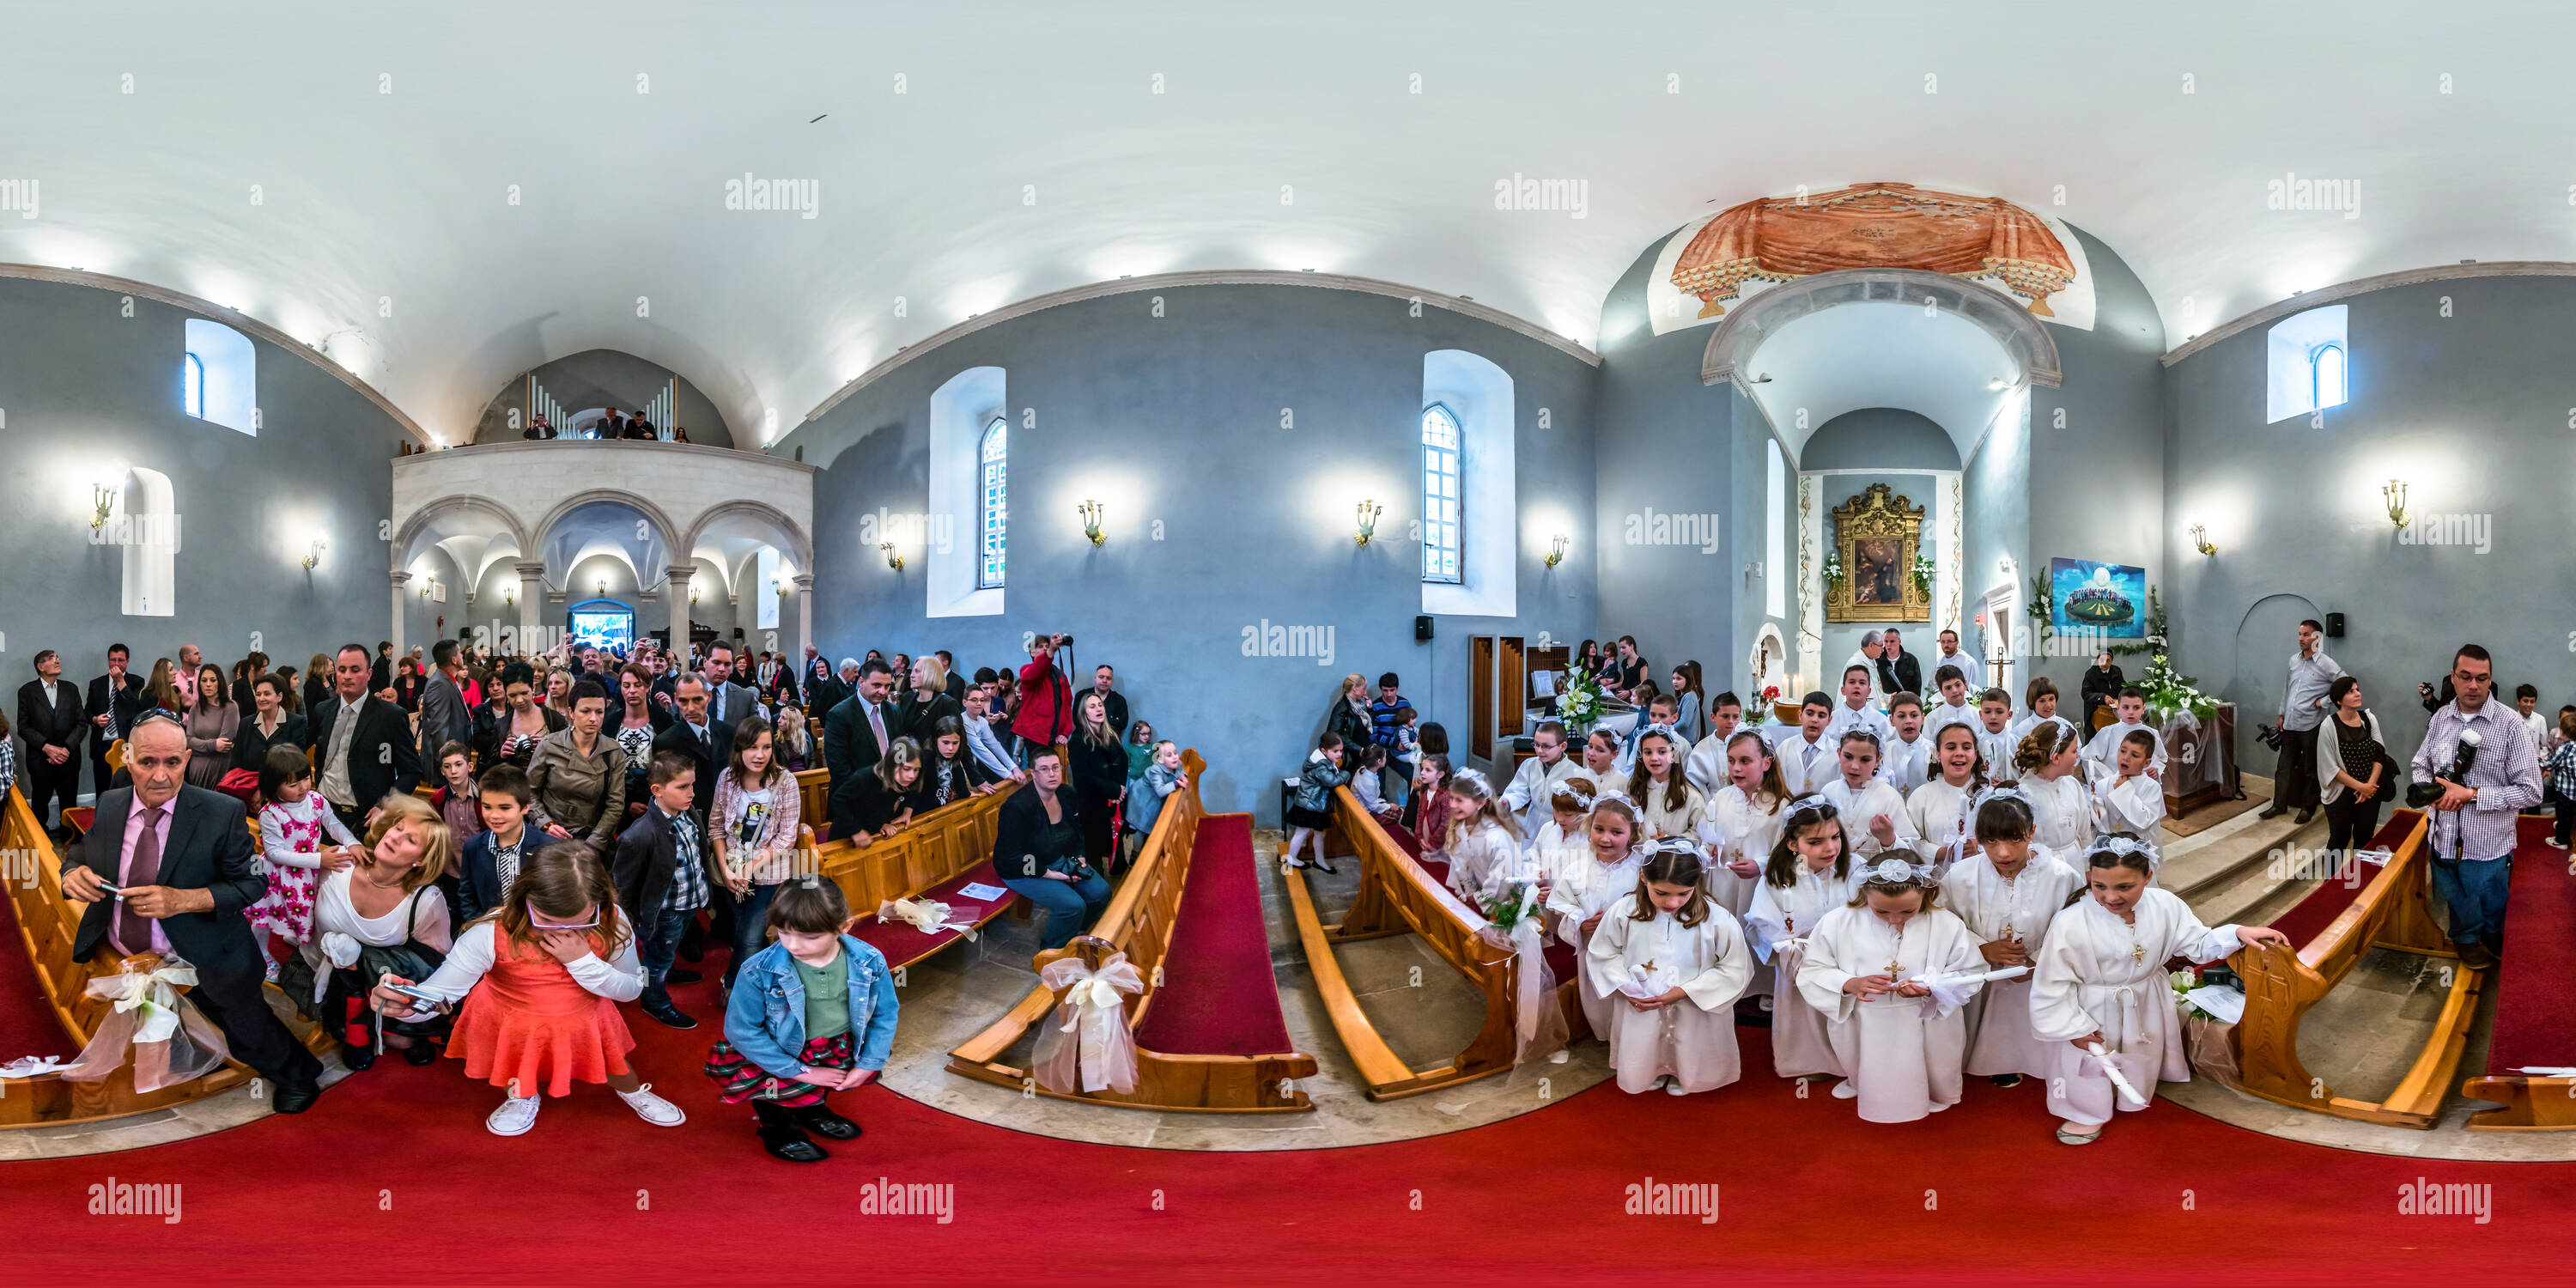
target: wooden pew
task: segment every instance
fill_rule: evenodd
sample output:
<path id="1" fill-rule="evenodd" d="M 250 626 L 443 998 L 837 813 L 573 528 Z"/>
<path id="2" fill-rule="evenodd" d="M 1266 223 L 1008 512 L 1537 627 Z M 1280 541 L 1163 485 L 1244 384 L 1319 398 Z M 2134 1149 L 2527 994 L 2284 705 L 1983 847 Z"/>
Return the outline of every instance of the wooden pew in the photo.
<path id="1" fill-rule="evenodd" d="M 1291 1050 L 1253 1054 L 1209 1054 L 1155 1049 L 1142 1039 L 1166 981 L 1192 971 L 1191 962 L 1170 956 L 1205 814 L 1198 789 L 1206 764 L 1193 748 L 1182 756 L 1191 787 L 1168 798 L 1151 833 L 1090 934 L 1033 959 L 1037 970 L 1074 954 L 1096 965 L 1109 952 L 1123 952 L 1144 980 L 1145 990 L 1126 999 L 1129 1029 L 1138 1036 L 1138 1079 L 1133 1091 L 1058 1093 L 1037 1085 L 1026 1069 L 1002 1061 L 1032 1028 L 1050 1020 L 1062 994 L 1041 984 L 1001 1019 L 951 1052 L 949 1069 L 963 1076 L 1041 1095 L 1141 1109 L 1222 1112 L 1291 1112 L 1312 1110 L 1310 1098 L 1291 1081 L 1317 1073 L 1314 1057 Z M 1266 999 L 1245 995 L 1243 1005 L 1260 1006 Z M 1275 990 L 1265 1001 L 1277 1008 Z"/>
<path id="2" fill-rule="evenodd" d="M 2247 1007 L 2234 1032 L 2244 1090 L 2267 1100 L 2347 1119 L 2420 1129 L 2432 1128 L 2460 1063 L 2482 983 L 2481 972 L 2456 963 L 2456 952 L 2432 919 L 2428 895 L 2430 855 L 2423 813 L 2400 809 L 2376 840 L 2380 845 L 2394 840 L 2392 858 L 2326 926 L 2294 951 L 2278 946 L 2245 947 L 2227 960 L 2245 982 Z M 2323 1079 L 2312 1076 L 2299 1058 L 2298 1041 L 2301 1018 L 2374 947 L 2448 960 L 2449 988 L 2431 1035 L 2395 1091 L 2385 1101 L 2371 1102 L 2336 1095 Z M 2341 899 L 2337 881 L 2330 881 L 2308 898 Z"/>
<path id="3" fill-rule="evenodd" d="M 2500 1107 L 2474 1113 L 2467 1124 L 2473 1130 L 2576 1130 L 2576 1077 L 2519 1074 L 2515 1068 L 2576 1066 L 2576 1028 L 2555 1000 L 2576 976 L 2576 878 L 2563 853 L 2535 847 L 2517 857 L 2508 899 L 2508 934 L 2492 986 L 2496 999 L 2485 1074 L 2465 1080 L 2460 1093 L 2468 1099 L 2496 1102 Z M 2521 823 L 2524 845 L 2532 846 L 2549 822 L 2527 819 Z"/>
<path id="4" fill-rule="evenodd" d="M 1020 902 L 1016 894 L 980 901 L 964 896 L 963 887 L 973 884 L 1001 886 L 991 861 L 1000 805 L 1020 785 L 1007 782 L 991 793 L 967 798 L 922 815 L 893 837 L 877 840 L 862 849 L 843 839 L 817 843 L 813 826 L 805 826 L 798 871 L 818 872 L 841 887 L 853 913 L 862 919 L 850 933 L 882 951 L 897 971 L 936 953 L 963 937 L 953 929 L 927 936 L 903 921 L 878 922 L 877 911 L 888 900 L 929 898 L 947 904 L 964 920 L 979 928 Z M 810 798 L 815 790 L 799 773 L 800 786 Z"/>
<path id="5" fill-rule="evenodd" d="M 1337 828 L 1356 843 L 1361 870 L 1358 892 L 1340 924 L 1323 925 L 1302 868 L 1286 884 L 1305 955 L 1330 1019 L 1374 1101 L 1401 1098 L 1509 1071 L 1517 1045 L 1513 1022 L 1517 958 L 1507 949 L 1497 947 L 1479 935 L 1483 920 L 1459 905 L 1454 896 L 1398 845 L 1345 787 L 1336 789 L 1333 808 Z M 1418 935 L 1484 996 L 1484 1015 L 1476 1036 L 1455 1056 L 1433 1069 L 1416 1071 L 1398 1056 L 1359 1003 L 1332 950 L 1338 944 L 1410 932 Z M 1559 999 L 1574 1037 L 1588 1031 L 1569 979 L 1559 986 Z"/>
<path id="6" fill-rule="evenodd" d="M 119 960 L 101 953 L 86 964 L 72 961 L 72 948 L 85 905 L 69 901 L 61 887 L 59 855 L 23 796 L 13 787 L 0 795 L 0 844 L 17 864 L 33 863 L 34 872 L 10 871 L 6 883 L 18 933 L 50 1011 L 75 1050 L 85 1044 L 112 1004 L 85 996 L 89 979 L 118 972 Z M 136 1092 L 131 1063 L 99 1083 L 70 1083 L 57 1078 L 10 1080 L 0 1100 L 0 1129 L 102 1120 L 187 1103 L 226 1091 L 255 1077 L 254 1072 L 230 1060 L 210 1074 L 149 1093 Z M 136 959 L 138 970 L 158 964 L 148 953 Z"/>

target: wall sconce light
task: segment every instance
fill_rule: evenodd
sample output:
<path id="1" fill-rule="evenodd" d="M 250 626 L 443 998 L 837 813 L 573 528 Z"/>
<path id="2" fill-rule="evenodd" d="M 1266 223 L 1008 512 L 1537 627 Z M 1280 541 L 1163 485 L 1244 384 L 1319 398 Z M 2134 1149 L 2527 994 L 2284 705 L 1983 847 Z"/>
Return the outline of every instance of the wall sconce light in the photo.
<path id="1" fill-rule="evenodd" d="M 599 597 L 605 597 L 609 591 L 604 577 L 599 580 L 597 593 Z"/>
<path id="2" fill-rule="evenodd" d="M 94 513 L 90 525 L 94 532 L 102 527 L 111 514 L 119 489 L 103 482 L 93 484 Z"/>
<path id="3" fill-rule="evenodd" d="M 1367 547 L 1372 537 L 1376 521 L 1383 513 L 1383 507 L 1372 500 L 1362 500 L 1357 507 L 1357 517 L 1358 529 L 1356 536 L 1356 544 L 1360 547 Z"/>
<path id="4" fill-rule="evenodd" d="M 904 560 L 891 541 L 880 542 L 880 549 L 885 555 L 889 568 L 899 571 L 904 567 Z"/>
<path id="5" fill-rule="evenodd" d="M 693 585 L 690 592 L 690 603 L 693 608 L 699 605 L 701 594 L 700 589 Z"/>
<path id="6" fill-rule="evenodd" d="M 505 606 L 515 608 L 515 587 L 505 587 Z"/>
<path id="7" fill-rule="evenodd" d="M 2204 525 L 2195 524 L 2190 527 L 2189 532 L 2193 539 L 2198 553 L 2207 556 L 2214 556 L 2218 548 L 2207 539 Z"/>
<path id="8" fill-rule="evenodd" d="M 1550 550 L 1544 561 L 1546 567 L 1554 568 L 1561 562 L 1567 551 L 1569 544 L 1569 536 L 1560 533 L 1552 536 Z"/>
<path id="9" fill-rule="evenodd" d="M 302 565 L 308 572 L 317 567 L 323 552 L 327 547 L 327 543 L 321 539 L 317 538 L 311 542 L 309 551 L 302 561 Z"/>
<path id="10" fill-rule="evenodd" d="M 2386 503 L 2388 516 L 2396 528 L 2405 529 L 2411 521 L 2406 508 L 2407 486 L 2402 480 L 2391 479 L 2381 490 Z"/>
<path id="11" fill-rule="evenodd" d="M 1106 508 L 1097 500 L 1084 500 L 1077 508 L 1084 521 L 1084 533 L 1095 547 L 1101 546 L 1106 539 L 1101 525 Z"/>
<path id="12" fill-rule="evenodd" d="M 437 578 L 432 574 L 424 579 L 419 586 L 417 593 L 425 600 L 430 598 Z"/>

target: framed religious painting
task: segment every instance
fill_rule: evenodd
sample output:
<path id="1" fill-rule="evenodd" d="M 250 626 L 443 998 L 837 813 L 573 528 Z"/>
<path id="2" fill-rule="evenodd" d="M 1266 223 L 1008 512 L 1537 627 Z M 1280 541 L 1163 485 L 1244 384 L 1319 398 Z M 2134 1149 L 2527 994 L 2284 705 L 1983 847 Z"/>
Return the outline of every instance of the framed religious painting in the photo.
<path id="1" fill-rule="evenodd" d="M 1930 620 L 1930 595 L 1914 575 L 1920 549 L 1925 510 L 1885 484 L 1874 484 L 1833 509 L 1835 553 L 1842 575 L 1829 583 L 1825 613 L 1828 622 L 1910 622 Z"/>

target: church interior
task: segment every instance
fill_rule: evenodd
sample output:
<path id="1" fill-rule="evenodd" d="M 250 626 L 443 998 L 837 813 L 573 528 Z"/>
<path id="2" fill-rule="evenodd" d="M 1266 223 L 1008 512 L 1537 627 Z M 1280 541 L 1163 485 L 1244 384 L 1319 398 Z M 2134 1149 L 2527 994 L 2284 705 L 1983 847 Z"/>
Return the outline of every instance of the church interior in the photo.
<path id="1" fill-rule="evenodd" d="M 2541 565 L 2572 555 L 2576 177 L 2548 138 L 2576 13 L 2548 4 L 1672 4 L 703 4 L 360 6 L 25 2 L 0 12 L 0 464 L 0 1187 L 13 1281 L 168 1269 L 201 1283 L 703 1282 L 728 1273 L 936 1283 L 1043 1263 L 1146 1284 L 1463 1273 L 1532 1235 L 1504 1272 L 1580 1282 L 1713 1269 L 1786 1281 L 2576 1282 L 2576 632 Z"/>

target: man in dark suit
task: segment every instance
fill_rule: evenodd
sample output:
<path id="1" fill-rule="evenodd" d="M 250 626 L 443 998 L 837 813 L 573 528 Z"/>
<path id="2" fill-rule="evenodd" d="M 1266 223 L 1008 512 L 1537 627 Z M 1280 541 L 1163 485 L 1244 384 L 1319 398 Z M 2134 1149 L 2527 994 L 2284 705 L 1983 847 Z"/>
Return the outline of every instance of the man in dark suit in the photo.
<path id="1" fill-rule="evenodd" d="M 1900 632 L 1894 628 L 1883 632 L 1884 651 L 1877 664 L 1881 682 L 1887 694 L 1912 693 L 1923 697 L 1921 664 L 1918 656 L 1905 651 L 1902 646 Z"/>
<path id="2" fill-rule="evenodd" d="M 457 643 L 452 640 L 440 640 L 432 648 L 432 668 L 421 695 L 419 726 L 419 747 L 423 766 L 436 763 L 438 749 L 449 741 L 466 742 L 472 737 L 474 723 L 473 715 L 455 678 L 460 670 L 457 661 Z"/>
<path id="3" fill-rule="evenodd" d="M 699 771 L 692 798 L 692 812 L 703 820 L 712 802 L 717 776 L 729 763 L 733 730 L 731 725 L 712 722 L 709 712 L 708 686 L 703 676 L 691 672 L 682 676 L 675 687 L 675 707 L 679 717 L 654 736 L 653 753 L 676 752 Z"/>
<path id="4" fill-rule="evenodd" d="M 362 644 L 343 645 L 333 661 L 334 692 L 311 712 L 312 758 L 318 790 L 351 832 L 362 832 L 378 803 L 389 793 L 409 794 L 424 778 L 423 762 L 403 708 L 364 689 L 371 677 L 368 653 Z"/>
<path id="5" fill-rule="evenodd" d="M 119 642 L 108 649 L 108 673 L 91 681 L 84 711 L 95 731 L 90 735 L 94 790 L 102 795 L 112 787 L 112 772 L 105 757 L 113 743 L 124 739 L 147 706 L 143 679 L 128 673 L 129 649 Z"/>
<path id="6" fill-rule="evenodd" d="M 62 877 L 66 896 L 87 903 L 73 946 L 74 960 L 88 962 L 103 946 L 120 956 L 147 953 L 184 958 L 199 974 L 189 998 L 226 1036 L 230 1053 L 275 1083 L 271 1104 L 279 1113 L 301 1113 L 318 1097 L 320 1064 L 271 1012 L 262 996 L 264 965 L 243 910 L 267 892 L 240 800 L 184 783 L 189 751 L 185 727 L 166 715 L 144 718 L 130 734 L 128 768 L 134 785 L 101 793 L 93 826 L 80 848 L 81 861 L 66 864 Z M 108 898 L 102 881 L 116 884 L 122 893 Z"/>
<path id="7" fill-rule="evenodd" d="M 893 686 L 892 670 L 882 661 L 871 660 L 862 665 L 851 696 L 831 709 L 826 718 L 825 757 L 830 774 L 831 812 L 843 813 L 861 777 L 872 771 L 899 733 L 900 725 L 895 713 L 888 709 L 885 701 Z"/>
<path id="8" fill-rule="evenodd" d="M 758 713 L 758 692 L 735 677 L 736 650 L 729 643 L 719 640 L 709 645 L 703 674 L 709 686 L 709 722 L 728 727 L 739 724 L 744 718 Z"/>
<path id="9" fill-rule="evenodd" d="M 616 407 L 607 407 L 605 417 L 594 425 L 592 432 L 594 438 L 600 440 L 615 440 L 621 438 L 625 423 L 625 419 Z"/>
<path id="10" fill-rule="evenodd" d="M 17 731 L 27 744 L 27 762 L 22 774 L 29 803 L 39 824 L 59 832 L 59 823 L 49 823 L 48 805 L 58 800 L 63 809 L 76 804 L 80 763 L 77 748 L 90 727 L 84 716 L 82 698 L 75 686 L 62 678 L 62 663 L 56 650 L 46 649 L 35 655 L 34 666 L 37 678 L 22 686 L 18 694 Z"/>
<path id="11" fill-rule="evenodd" d="M 946 676 L 945 690 L 948 696 L 956 700 L 962 708 L 968 683 L 966 678 L 958 673 L 953 655 L 948 649 L 935 650 L 934 655 L 940 660 Z"/>

